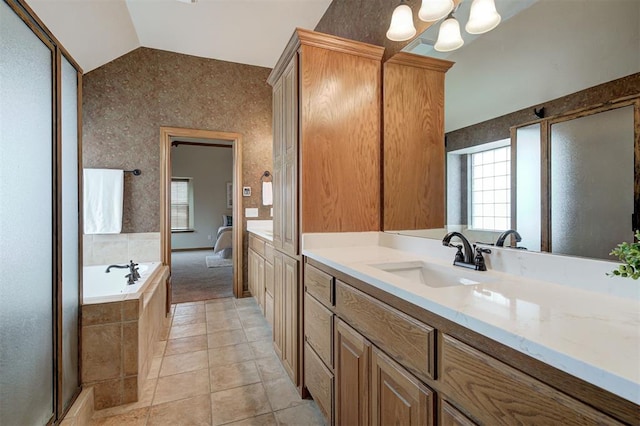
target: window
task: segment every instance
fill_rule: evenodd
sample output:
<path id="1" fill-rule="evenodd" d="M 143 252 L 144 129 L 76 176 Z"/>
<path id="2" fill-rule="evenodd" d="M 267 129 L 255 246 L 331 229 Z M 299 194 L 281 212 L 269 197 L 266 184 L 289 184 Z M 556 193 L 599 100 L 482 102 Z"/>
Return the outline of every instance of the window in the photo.
<path id="1" fill-rule="evenodd" d="M 193 217 L 193 207 L 192 184 L 191 178 L 172 178 L 171 183 L 171 231 L 183 231 L 192 229 Z"/>
<path id="2" fill-rule="evenodd" d="M 475 229 L 501 231 L 509 229 L 511 224 L 511 210 L 510 203 L 511 191 L 510 187 L 511 183 L 510 171 L 511 167 L 510 145 L 498 148 L 470 154 L 470 197 L 471 227 Z"/>

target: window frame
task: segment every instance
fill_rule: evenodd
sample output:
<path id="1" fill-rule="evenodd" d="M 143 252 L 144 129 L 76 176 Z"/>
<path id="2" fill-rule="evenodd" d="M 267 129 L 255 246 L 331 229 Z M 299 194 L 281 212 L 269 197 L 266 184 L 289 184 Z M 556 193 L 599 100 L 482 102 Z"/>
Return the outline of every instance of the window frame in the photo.
<path id="1" fill-rule="evenodd" d="M 467 174 L 468 178 L 467 191 L 467 203 L 468 213 L 467 228 L 471 230 L 494 232 L 501 232 L 505 230 L 510 229 L 512 221 L 511 213 L 511 187 L 512 183 L 511 168 L 511 147 L 508 139 L 489 143 L 474 147 L 475 149 L 467 154 Z M 493 172 L 485 177 L 483 173 L 479 179 L 492 178 L 495 184 L 495 177 L 504 178 L 505 185 L 501 188 L 494 188 L 487 190 L 483 189 L 477 190 L 474 185 L 474 167 L 485 166 L 485 165 L 492 166 Z M 494 218 L 494 225 L 490 227 L 484 226 L 476 227 L 473 220 L 480 215 L 474 214 L 474 206 L 478 206 L 479 204 L 484 211 L 484 206 L 493 206 L 493 214 L 481 214 L 480 217 Z M 474 165 L 474 156 L 485 153 L 498 151 L 499 150 L 506 150 L 505 160 L 486 162 Z M 483 202 L 479 203 L 475 203 L 475 194 L 480 191 L 491 192 L 491 197 L 492 201 L 488 203 Z M 506 202 L 499 202 L 495 201 L 496 194 L 495 191 L 505 191 Z M 498 163 L 505 163 L 505 173 L 496 175 L 494 166 Z M 504 205 L 505 209 L 504 215 L 496 215 L 495 209 L 497 204 Z M 505 226 L 496 227 L 495 218 L 506 219 Z"/>
<path id="2" fill-rule="evenodd" d="M 186 182 L 187 186 L 187 203 L 175 203 L 171 196 L 172 188 L 169 190 L 170 200 L 170 225 L 171 233 L 191 232 L 195 232 L 194 225 L 194 212 L 193 177 L 172 177 L 171 180 L 171 188 L 175 182 Z M 173 227 L 173 214 L 171 214 L 174 206 L 187 206 L 187 220 L 186 227 Z"/>

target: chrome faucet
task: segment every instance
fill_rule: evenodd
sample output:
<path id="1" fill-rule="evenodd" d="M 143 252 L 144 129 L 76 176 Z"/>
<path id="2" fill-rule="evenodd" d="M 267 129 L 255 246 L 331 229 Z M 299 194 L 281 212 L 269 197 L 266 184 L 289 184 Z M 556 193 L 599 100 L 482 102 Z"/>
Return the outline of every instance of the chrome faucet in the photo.
<path id="1" fill-rule="evenodd" d="M 516 230 L 511 229 L 501 233 L 497 240 L 495 245 L 498 247 L 504 247 L 504 243 L 507 237 L 511 234 L 513 234 L 516 241 L 517 242 L 521 242 L 522 239 L 520 235 Z"/>
<path id="2" fill-rule="evenodd" d="M 483 253 L 491 253 L 491 250 L 486 248 L 473 246 L 473 247 L 465 236 L 458 232 L 454 231 L 447 234 L 442 240 L 442 244 L 447 247 L 452 247 L 457 249 L 453 264 L 456 266 L 460 266 L 473 269 L 480 271 L 486 271 L 486 265 L 484 260 Z M 453 237 L 457 237 L 462 241 L 462 245 L 457 245 L 451 244 L 451 240 Z M 475 257 L 474 254 L 474 249 L 475 251 Z"/>

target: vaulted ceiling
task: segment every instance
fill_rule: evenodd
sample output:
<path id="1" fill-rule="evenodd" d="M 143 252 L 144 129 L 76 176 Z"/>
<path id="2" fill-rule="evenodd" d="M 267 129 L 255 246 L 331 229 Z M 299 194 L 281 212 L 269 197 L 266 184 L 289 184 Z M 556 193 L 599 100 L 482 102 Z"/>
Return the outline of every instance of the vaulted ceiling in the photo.
<path id="1" fill-rule="evenodd" d="M 175 0 L 26 0 L 30 6 L 66 48 L 86 73 L 141 46 L 209 58 L 266 67 L 273 67 L 295 28 L 301 27 L 313 30 L 332 0 L 199 0 L 195 3 L 185 3 Z"/>

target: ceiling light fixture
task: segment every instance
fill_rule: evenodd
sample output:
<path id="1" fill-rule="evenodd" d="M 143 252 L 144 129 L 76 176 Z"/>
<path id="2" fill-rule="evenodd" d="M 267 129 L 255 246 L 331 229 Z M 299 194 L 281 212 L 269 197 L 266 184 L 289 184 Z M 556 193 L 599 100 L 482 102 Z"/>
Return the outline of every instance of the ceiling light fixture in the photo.
<path id="1" fill-rule="evenodd" d="M 447 52 L 455 50 L 461 47 L 464 43 L 461 35 L 459 22 L 450 13 L 446 20 L 442 22 L 440 26 L 437 40 L 434 46 L 434 49 L 441 52 Z"/>
<path id="2" fill-rule="evenodd" d="M 423 22 L 435 22 L 446 17 L 440 27 L 437 40 L 434 46 L 436 51 L 447 52 L 460 48 L 464 43 L 460 33 L 460 25 L 453 14 L 462 1 L 455 6 L 453 0 L 423 0 L 418 15 Z M 501 18 L 496 9 L 494 0 L 472 0 L 469 20 L 464 29 L 470 34 L 483 34 L 495 28 L 500 23 Z M 394 10 L 387 36 L 391 41 L 403 41 L 411 39 L 417 32 L 413 24 L 413 18 L 410 6 L 406 4 L 405 0 L 401 0 L 400 4 Z"/>
<path id="3" fill-rule="evenodd" d="M 386 34 L 387 38 L 393 41 L 403 41 L 411 39 L 416 33 L 416 29 L 413 23 L 413 17 L 411 8 L 405 2 L 405 0 L 401 0 L 400 4 L 395 9 L 393 12 L 390 26 Z"/>
<path id="4" fill-rule="evenodd" d="M 419 18 L 423 21 L 428 22 L 432 22 L 437 21 L 447 16 L 452 12 L 454 8 L 454 4 L 453 0 L 422 0 L 422 4 L 418 14 Z"/>

